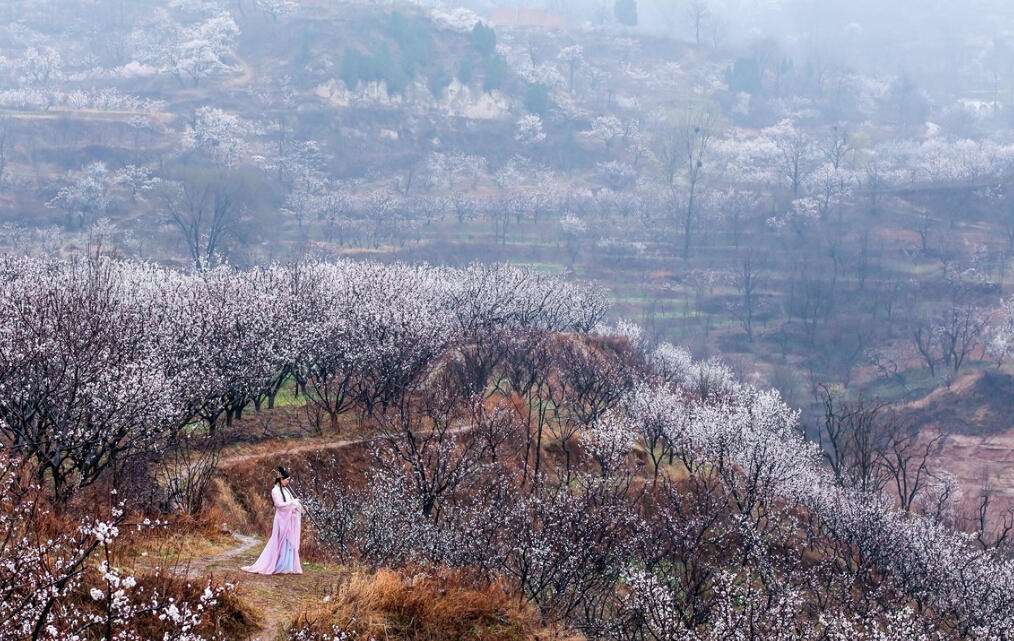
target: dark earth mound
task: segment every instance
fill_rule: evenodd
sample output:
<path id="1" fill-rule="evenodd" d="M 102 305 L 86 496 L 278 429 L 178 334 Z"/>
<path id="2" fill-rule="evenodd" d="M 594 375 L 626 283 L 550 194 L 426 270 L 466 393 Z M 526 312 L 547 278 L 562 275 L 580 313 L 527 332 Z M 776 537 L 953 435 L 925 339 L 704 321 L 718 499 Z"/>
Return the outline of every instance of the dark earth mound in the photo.
<path id="1" fill-rule="evenodd" d="M 988 436 L 1001 434 L 1014 427 L 1014 376 L 1000 372 L 987 370 L 963 375 L 948 387 L 942 387 L 904 408 L 904 415 L 913 424 L 923 429 L 936 429 L 946 433 L 973 436 Z"/>

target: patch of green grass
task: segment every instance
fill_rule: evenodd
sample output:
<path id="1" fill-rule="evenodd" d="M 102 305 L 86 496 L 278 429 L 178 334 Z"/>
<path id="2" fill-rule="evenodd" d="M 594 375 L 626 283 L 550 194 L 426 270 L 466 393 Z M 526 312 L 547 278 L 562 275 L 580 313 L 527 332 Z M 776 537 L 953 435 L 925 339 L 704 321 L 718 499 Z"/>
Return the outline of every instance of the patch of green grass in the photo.
<path id="1" fill-rule="evenodd" d="M 274 403 L 274 408 L 287 407 L 301 407 L 307 404 L 306 396 L 297 395 L 295 380 L 289 379 L 283 385 L 276 395 Z"/>
<path id="2" fill-rule="evenodd" d="M 884 267 L 891 270 L 914 277 L 927 277 L 939 271 L 940 267 L 939 263 L 931 262 L 911 262 L 888 258 L 884 260 Z"/>
<path id="3" fill-rule="evenodd" d="M 863 390 L 864 394 L 888 402 L 904 401 L 922 397 L 929 393 L 939 385 L 939 380 L 932 376 L 928 368 L 910 368 L 894 376 L 880 378 L 874 381 Z"/>
<path id="4" fill-rule="evenodd" d="M 205 435 L 209 433 L 209 426 L 204 420 L 198 420 L 189 423 L 182 427 L 182 431 L 186 434 L 195 436 L 198 435 Z"/>

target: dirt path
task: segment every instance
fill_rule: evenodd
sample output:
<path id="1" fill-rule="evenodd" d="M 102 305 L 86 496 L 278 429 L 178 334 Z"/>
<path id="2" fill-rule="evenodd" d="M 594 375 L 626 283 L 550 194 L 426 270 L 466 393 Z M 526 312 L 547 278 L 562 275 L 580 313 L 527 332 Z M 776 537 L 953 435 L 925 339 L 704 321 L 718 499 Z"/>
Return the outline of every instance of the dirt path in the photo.
<path id="1" fill-rule="evenodd" d="M 64 109 L 56 108 L 48 110 L 26 110 L 0 109 L 0 116 L 21 120 L 54 120 L 64 118 L 82 120 L 126 121 L 136 118 L 140 118 L 164 122 L 170 122 L 175 118 L 174 114 L 167 112 L 151 112 L 84 109 Z"/>
<path id="2" fill-rule="evenodd" d="M 244 572 L 239 568 L 253 563 L 262 551 L 263 539 L 235 533 L 236 545 L 220 553 L 201 561 L 191 563 L 188 575 L 195 579 L 212 574 L 218 579 L 236 584 L 242 592 L 242 596 L 261 614 L 263 628 L 252 641 L 275 641 L 284 631 L 285 627 L 299 611 L 315 603 L 333 581 L 339 568 L 324 566 L 316 563 L 304 562 L 304 575 L 281 575 L 263 576 Z"/>
<path id="3" fill-rule="evenodd" d="M 303 562 L 304 574 L 263 576 L 244 572 L 239 568 L 253 563 L 260 554 L 264 542 L 263 538 L 232 532 L 235 544 L 225 550 L 202 559 L 192 559 L 188 565 L 188 576 L 195 579 L 212 574 L 218 579 L 236 584 L 242 592 L 243 597 L 262 615 L 262 630 L 252 641 L 275 641 L 284 631 L 285 627 L 299 611 L 317 602 L 320 596 L 333 582 L 340 568 L 311 562 Z M 308 443 L 288 442 L 280 444 L 278 448 L 223 457 L 219 465 L 221 471 L 236 465 L 261 459 L 308 452 L 337 450 L 361 444 L 377 438 L 372 437 L 326 442 L 317 441 Z"/>
<path id="4" fill-rule="evenodd" d="M 262 451 L 250 453 L 230 455 L 223 457 L 219 463 L 219 469 L 224 470 L 240 464 L 259 460 L 267 458 L 319 451 L 319 452 L 338 450 L 369 442 L 379 437 L 374 436 L 361 438 L 329 442 L 314 442 L 295 445 L 289 442 L 280 445 L 280 449 Z"/>
<path id="5" fill-rule="evenodd" d="M 218 465 L 220 470 L 225 470 L 240 464 L 274 457 L 313 452 L 323 452 L 343 449 L 364 444 L 384 438 L 383 436 L 374 434 L 366 437 L 336 441 L 316 441 L 299 443 L 299 441 L 287 441 L 277 444 L 278 449 L 265 449 L 261 451 L 228 455 L 223 456 Z M 450 436 L 457 436 L 466 432 L 470 428 L 464 427 L 458 427 L 449 430 L 445 435 Z M 268 446 L 262 445 L 258 448 L 265 448 Z"/>
<path id="6" fill-rule="evenodd" d="M 263 539 L 248 535 L 234 532 L 235 545 L 201 560 L 193 559 L 189 565 L 188 575 L 195 579 L 211 574 L 218 578 L 239 585 L 245 598 L 263 615 L 263 629 L 253 641 L 275 641 L 284 630 L 284 626 L 301 610 L 315 602 L 333 582 L 341 568 L 309 562 L 303 564 L 304 574 L 264 576 L 246 573 L 238 568 L 254 563 L 262 548 Z M 219 469 L 223 471 L 240 464 L 263 459 L 308 452 L 334 451 L 363 444 L 378 439 L 376 435 L 366 437 L 327 442 L 323 441 L 304 442 L 290 441 L 277 444 L 277 449 L 227 455 L 220 460 Z M 462 428 L 451 430 L 450 434 L 460 434 L 466 430 Z"/>
<path id="7" fill-rule="evenodd" d="M 188 566 L 188 575 L 194 578 L 201 577 L 221 566 L 226 565 L 234 559 L 248 553 L 262 541 L 254 537 L 233 532 L 233 536 L 238 544 L 220 553 L 204 559 L 193 559 Z"/>

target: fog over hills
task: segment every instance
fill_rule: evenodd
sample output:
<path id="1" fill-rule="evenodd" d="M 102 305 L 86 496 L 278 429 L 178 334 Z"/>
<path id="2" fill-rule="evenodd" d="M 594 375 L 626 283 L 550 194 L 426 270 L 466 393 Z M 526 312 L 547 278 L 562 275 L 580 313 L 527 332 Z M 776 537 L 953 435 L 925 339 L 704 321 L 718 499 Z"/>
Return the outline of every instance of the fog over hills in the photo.
<path id="1" fill-rule="evenodd" d="M 27 559 L 0 541 L 0 592 L 22 599 L 1 612 L 0 639 L 402 639 L 475 638 L 483 641 L 554 638 L 668 641 L 679 639 L 1009 639 L 1013 638 L 1014 424 L 1014 4 L 1000 1 L 746 0 L 358 0 L 7 0 L 0 4 L 0 453 L 7 463 L 0 526 L 10 542 L 44 531 Z M 282 599 L 272 576 L 233 593 L 234 559 L 253 553 L 273 515 L 260 481 L 283 463 L 299 471 L 309 570 Z M 117 553 L 105 532 L 166 521 L 165 544 L 195 565 L 165 575 L 142 559 L 172 555 L 130 537 Z M 214 605 L 234 627 L 220 629 L 197 613 Z M 136 487 L 123 507 L 109 496 Z"/>

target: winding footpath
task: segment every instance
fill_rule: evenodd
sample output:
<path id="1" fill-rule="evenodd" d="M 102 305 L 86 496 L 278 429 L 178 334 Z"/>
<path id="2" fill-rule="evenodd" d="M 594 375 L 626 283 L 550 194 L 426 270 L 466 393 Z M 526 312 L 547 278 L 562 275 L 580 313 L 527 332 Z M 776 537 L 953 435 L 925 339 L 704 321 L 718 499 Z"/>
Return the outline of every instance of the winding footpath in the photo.
<path id="1" fill-rule="evenodd" d="M 276 641 L 284 631 L 285 627 L 301 610 L 317 601 L 333 583 L 337 575 L 335 566 L 327 566 L 311 562 L 303 562 L 304 574 L 267 576 L 246 573 L 238 568 L 254 563 L 265 540 L 233 531 L 234 545 L 221 552 L 190 563 L 187 574 L 192 580 L 211 575 L 222 580 L 242 586 L 244 598 L 262 614 L 262 630 L 252 641 Z M 334 441 L 320 441 L 298 444 L 291 442 L 278 444 L 278 449 L 226 456 L 219 463 L 219 471 L 226 471 L 240 464 L 312 452 L 336 451 L 368 443 L 382 437 L 372 435 L 367 437 Z M 448 431 L 448 435 L 459 435 L 469 428 L 462 427 Z"/>
<path id="2" fill-rule="evenodd" d="M 254 563 L 264 542 L 263 538 L 233 532 L 234 545 L 216 554 L 189 562 L 187 576 L 196 580 L 210 575 L 218 579 L 241 586 L 243 597 L 262 614 L 260 633 L 253 637 L 253 641 L 276 641 L 284 631 L 285 627 L 300 610 L 316 601 L 332 583 L 336 575 L 334 570 L 316 563 L 304 562 L 304 574 L 267 576 L 245 573 L 239 568 Z M 219 461 L 219 470 L 227 470 L 237 465 L 259 460 L 310 452 L 340 450 L 369 442 L 377 437 L 336 441 L 306 443 L 276 450 L 228 456 Z"/>
<path id="3" fill-rule="evenodd" d="M 344 449 L 376 440 L 376 436 L 363 438 L 329 442 L 314 442 L 287 447 L 279 450 L 234 455 L 223 458 L 218 464 L 219 470 L 226 470 L 240 464 L 271 458 L 311 452 L 320 452 Z"/>
<path id="4" fill-rule="evenodd" d="M 188 574 L 194 579 L 201 579 L 208 576 L 240 586 L 243 598 L 260 613 L 262 627 L 259 633 L 252 637 L 252 641 L 276 641 L 292 618 L 305 607 L 314 603 L 333 581 L 336 575 L 334 571 L 314 563 L 304 563 L 304 574 L 267 576 L 246 573 L 238 569 L 255 561 L 263 543 L 262 539 L 233 532 L 237 544 L 198 563 L 192 563 Z"/>

